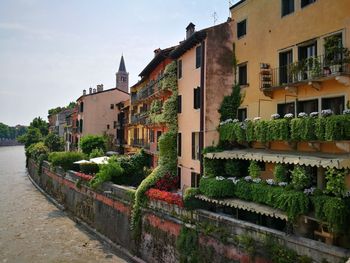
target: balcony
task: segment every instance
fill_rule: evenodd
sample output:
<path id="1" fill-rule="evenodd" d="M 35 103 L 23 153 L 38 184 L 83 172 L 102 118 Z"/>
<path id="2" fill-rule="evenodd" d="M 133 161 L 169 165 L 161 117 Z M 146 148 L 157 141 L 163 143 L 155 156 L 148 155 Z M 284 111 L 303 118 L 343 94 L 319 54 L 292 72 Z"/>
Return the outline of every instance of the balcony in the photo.
<path id="1" fill-rule="evenodd" d="M 163 76 L 159 76 L 156 80 L 152 80 L 146 85 L 142 88 L 136 93 L 132 94 L 131 99 L 131 103 L 134 104 L 140 102 L 149 98 L 156 94 L 156 93 L 160 91 L 160 81 L 165 77 Z"/>
<path id="2" fill-rule="evenodd" d="M 144 125 L 146 124 L 146 120 L 148 116 L 148 112 L 142 112 L 131 116 L 131 120 L 130 124 L 134 125 L 139 124 Z"/>
<path id="3" fill-rule="evenodd" d="M 295 87 L 306 84 L 310 85 L 319 90 L 322 81 L 334 79 L 349 86 L 350 82 L 350 69 L 349 58 L 344 58 L 340 55 L 331 59 L 323 54 L 322 56 L 310 57 L 307 59 L 290 64 L 286 66 L 271 69 L 268 64 L 261 64 L 260 71 L 260 86 L 262 91 L 272 91 L 275 89 L 289 87 Z"/>
<path id="4" fill-rule="evenodd" d="M 148 143 L 143 139 L 132 139 L 131 142 L 132 146 L 137 147 L 148 149 L 150 148 L 150 144 Z"/>

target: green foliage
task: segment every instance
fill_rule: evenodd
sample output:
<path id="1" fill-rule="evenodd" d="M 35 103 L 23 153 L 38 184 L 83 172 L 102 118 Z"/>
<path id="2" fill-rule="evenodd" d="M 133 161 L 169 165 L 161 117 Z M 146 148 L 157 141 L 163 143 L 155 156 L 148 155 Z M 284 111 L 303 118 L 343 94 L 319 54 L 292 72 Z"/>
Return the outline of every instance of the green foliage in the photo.
<path id="1" fill-rule="evenodd" d="M 83 137 L 82 137 L 80 141 L 79 145 L 83 153 L 90 155 L 91 152 L 95 149 L 102 149 L 104 152 L 106 149 L 106 138 L 102 136 L 96 135 L 87 135 Z"/>
<path id="2" fill-rule="evenodd" d="M 220 115 L 220 121 L 224 121 L 228 119 L 236 119 L 237 117 L 237 113 L 238 109 L 242 102 L 242 100 L 241 89 L 239 85 L 234 85 L 232 88 L 232 92 L 229 96 L 225 96 L 222 102 L 219 111 Z"/>
<path id="3" fill-rule="evenodd" d="M 90 159 L 104 156 L 104 152 L 103 149 L 99 148 L 96 148 L 92 150 L 89 156 Z"/>
<path id="4" fill-rule="evenodd" d="M 65 109 L 61 107 L 57 107 L 55 108 L 49 109 L 48 111 L 48 115 L 54 115 L 59 113 L 63 110 Z"/>
<path id="5" fill-rule="evenodd" d="M 242 168 L 241 161 L 239 160 L 234 159 L 230 159 L 226 161 L 224 166 L 226 175 L 229 177 L 239 177 L 242 175 L 242 171 L 243 167 Z M 216 175 L 220 175 L 220 173 L 219 173 Z M 219 166 L 222 167 L 222 165 Z"/>
<path id="6" fill-rule="evenodd" d="M 85 159 L 85 154 L 78 152 L 53 152 L 51 153 L 50 153 L 48 158 L 52 165 L 55 167 L 61 166 L 65 171 L 77 169 L 79 166 L 74 164 L 74 162 Z"/>
<path id="7" fill-rule="evenodd" d="M 247 200 L 247 201 L 251 201 L 252 199 L 252 194 L 251 187 L 252 189 L 252 184 L 247 182 L 243 180 L 240 180 L 234 187 L 234 195 L 240 199 Z"/>
<path id="8" fill-rule="evenodd" d="M 238 246 L 242 248 L 244 251 L 246 253 L 251 256 L 254 256 L 256 252 L 257 248 L 257 245 L 255 241 L 251 236 L 244 234 L 236 236 L 235 241 L 237 242 Z"/>
<path id="9" fill-rule="evenodd" d="M 30 127 L 25 134 L 19 137 L 18 136 L 18 141 L 25 144 L 25 148 L 27 148 L 31 145 L 36 143 L 42 141 L 42 135 L 39 129 L 38 128 L 34 128 Z"/>
<path id="10" fill-rule="evenodd" d="M 165 123 L 167 123 L 168 126 L 170 131 L 177 132 L 178 127 L 177 112 L 177 102 L 178 94 L 177 90 L 175 90 L 171 93 L 173 94 L 164 102 L 163 107 L 162 118 Z"/>
<path id="11" fill-rule="evenodd" d="M 158 114 L 162 109 L 162 104 L 161 100 L 156 99 L 152 101 L 150 108 L 150 114 Z"/>
<path id="12" fill-rule="evenodd" d="M 37 117 L 33 119 L 33 120 L 30 124 L 29 128 L 37 128 L 39 129 L 42 136 L 44 136 L 48 135 L 48 123 L 40 117 Z"/>
<path id="13" fill-rule="evenodd" d="M 26 154 L 27 158 L 32 158 L 36 163 L 41 155 L 41 158 L 45 158 L 42 155 L 46 156 L 46 159 L 49 152 L 49 149 L 45 146 L 43 142 L 37 142 L 39 143 L 31 144 L 26 150 Z"/>
<path id="14" fill-rule="evenodd" d="M 315 132 L 315 119 L 311 117 L 306 117 L 304 118 L 296 118 L 292 120 L 291 121 L 291 139 L 294 141 L 311 141 L 316 139 Z"/>
<path id="15" fill-rule="evenodd" d="M 27 127 L 23 126 L 18 126 L 12 127 L 0 122 L 0 138 L 9 139 L 16 139 L 17 137 L 22 135 L 26 133 L 27 129 Z"/>
<path id="16" fill-rule="evenodd" d="M 251 142 L 256 140 L 255 135 L 254 122 L 250 120 L 246 120 L 245 122 L 246 134 L 246 138 L 247 142 Z"/>
<path id="17" fill-rule="evenodd" d="M 187 188 L 185 191 L 183 198 L 184 205 L 186 209 L 192 210 L 194 209 L 201 208 L 201 201 L 195 198 L 196 195 L 200 194 L 200 190 L 197 188 Z"/>
<path id="18" fill-rule="evenodd" d="M 162 134 L 160 138 L 158 143 L 159 147 L 159 165 L 163 166 L 171 175 L 175 176 L 176 171 L 177 167 L 177 135 L 174 131 L 170 131 Z"/>
<path id="19" fill-rule="evenodd" d="M 59 151 L 63 151 L 64 149 L 64 143 L 63 139 L 58 136 L 58 135 L 54 133 L 50 133 L 44 138 L 44 142 L 46 146 L 47 146 L 50 151 L 50 152 Z"/>
<path id="20" fill-rule="evenodd" d="M 90 162 L 92 163 L 81 163 L 80 166 L 80 171 L 85 174 L 95 174 L 99 172 L 99 168 L 98 164 L 94 163 Z"/>
<path id="21" fill-rule="evenodd" d="M 179 252 L 180 256 L 180 263 L 195 263 L 200 262 L 199 256 L 198 253 L 199 239 L 197 231 L 187 228 L 183 226 L 178 237 L 176 244 L 177 251 Z"/>
<path id="22" fill-rule="evenodd" d="M 300 215 L 303 214 L 307 213 L 309 210 L 309 198 L 302 192 L 298 191 L 294 191 L 288 190 L 290 191 L 284 191 L 276 198 L 276 202 L 275 207 L 280 209 L 286 212 L 289 219 L 294 220 Z"/>
<path id="23" fill-rule="evenodd" d="M 275 166 L 273 174 L 276 182 L 287 182 L 288 180 L 287 172 L 288 174 L 288 172 L 284 164 L 277 163 Z"/>
<path id="24" fill-rule="evenodd" d="M 176 91 L 177 89 L 177 65 L 176 61 L 173 61 L 173 62 L 166 66 L 164 73 L 164 78 L 162 79 L 160 88 L 161 90 L 165 90 Z"/>
<path id="25" fill-rule="evenodd" d="M 325 134 L 324 135 L 324 140 L 327 141 L 342 140 L 346 140 L 350 138 L 350 116 L 348 115 L 341 115 L 337 116 L 333 116 L 324 118 L 324 126 L 325 124 L 324 130 Z"/>
<path id="26" fill-rule="evenodd" d="M 280 244 L 274 240 L 270 238 L 266 240 L 264 247 L 264 248 L 267 253 L 269 258 L 271 259 L 273 263 L 294 263 L 298 262 L 298 256 L 296 252 Z"/>
<path id="27" fill-rule="evenodd" d="M 237 123 L 230 123 L 219 127 L 220 139 L 222 141 L 235 141 L 242 142 L 246 140 L 246 137 L 245 130 L 242 128 L 241 123 L 235 122 Z"/>
<path id="28" fill-rule="evenodd" d="M 248 169 L 249 175 L 253 178 L 259 178 L 260 176 L 261 171 L 260 167 L 256 161 L 251 161 L 249 166 Z"/>
<path id="29" fill-rule="evenodd" d="M 317 140 L 322 141 L 326 140 L 325 139 L 325 126 L 326 118 L 321 117 L 316 119 L 315 120 L 315 133 Z"/>
<path id="30" fill-rule="evenodd" d="M 255 140 L 256 140 L 263 143 L 267 142 L 269 137 L 268 129 L 269 125 L 269 121 L 261 120 L 257 120 L 259 121 L 254 122 L 254 134 Z"/>
<path id="31" fill-rule="evenodd" d="M 311 179 L 309 175 L 307 173 L 305 168 L 301 166 L 296 165 L 292 171 L 291 170 L 292 180 L 292 184 L 294 188 L 298 190 L 302 190 L 306 188 L 310 185 L 311 181 Z"/>
<path id="32" fill-rule="evenodd" d="M 204 175 L 207 177 L 211 177 L 222 176 L 224 173 L 224 161 L 219 159 L 214 159 L 204 158 L 203 164 L 204 170 Z"/>
<path id="33" fill-rule="evenodd" d="M 232 181 L 227 179 L 221 180 L 217 180 L 214 178 L 206 178 L 202 177 L 200 181 L 199 188 L 201 193 L 202 193 L 206 196 L 212 198 L 216 198 L 233 197 L 234 195 L 234 185 Z"/>
<path id="34" fill-rule="evenodd" d="M 333 197 L 322 195 L 318 196 L 312 197 L 312 201 L 315 209 L 315 214 L 316 218 L 328 224 L 329 227 L 332 232 L 339 233 L 343 232 L 344 230 L 348 228 L 348 219 L 350 215 L 350 209 L 348 205 L 344 199 L 337 197 Z"/>
<path id="35" fill-rule="evenodd" d="M 341 44 L 341 40 L 339 36 L 340 35 L 336 35 L 325 38 L 324 46 L 325 50 L 325 61 L 326 65 L 332 65 L 345 63 L 349 63 L 350 59 L 350 53 L 348 49 L 349 48 L 344 48 Z"/>
<path id="36" fill-rule="evenodd" d="M 96 188 L 105 182 L 110 181 L 114 178 L 118 178 L 122 176 L 123 172 L 123 170 L 120 165 L 115 158 L 110 158 L 107 164 L 101 165 L 100 170 L 96 175 L 89 183 L 91 187 Z"/>
<path id="37" fill-rule="evenodd" d="M 344 194 L 346 190 L 345 181 L 345 174 L 346 174 L 344 170 L 340 170 L 333 168 L 328 168 L 326 172 L 326 178 L 327 182 L 326 187 L 326 193 L 331 194 L 332 194 L 338 197 L 342 197 Z"/>
<path id="38" fill-rule="evenodd" d="M 268 132 L 266 136 L 269 142 L 270 141 L 289 140 L 290 138 L 289 129 L 289 125 L 290 121 L 286 119 L 276 119 L 278 120 L 273 120 L 269 122 L 268 123 Z"/>

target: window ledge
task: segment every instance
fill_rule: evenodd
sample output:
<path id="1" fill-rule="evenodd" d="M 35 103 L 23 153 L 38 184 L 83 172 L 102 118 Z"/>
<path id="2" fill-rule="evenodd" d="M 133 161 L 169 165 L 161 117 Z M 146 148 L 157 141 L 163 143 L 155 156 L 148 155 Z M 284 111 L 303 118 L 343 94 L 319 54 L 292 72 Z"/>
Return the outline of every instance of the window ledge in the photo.
<path id="1" fill-rule="evenodd" d="M 249 83 L 242 85 L 240 85 L 241 90 L 243 88 L 245 88 L 249 87 Z"/>

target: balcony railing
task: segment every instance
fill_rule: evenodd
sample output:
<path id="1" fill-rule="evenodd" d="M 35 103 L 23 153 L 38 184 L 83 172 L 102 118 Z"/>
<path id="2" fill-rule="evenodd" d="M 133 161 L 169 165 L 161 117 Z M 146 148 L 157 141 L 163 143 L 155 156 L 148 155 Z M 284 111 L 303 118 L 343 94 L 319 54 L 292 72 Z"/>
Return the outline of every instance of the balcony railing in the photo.
<path id="1" fill-rule="evenodd" d="M 136 94 L 132 94 L 131 99 L 131 103 L 134 103 L 138 101 L 146 99 L 154 94 L 159 91 L 160 87 L 160 81 L 164 78 L 163 74 L 162 76 L 159 76 L 156 80 L 152 80 L 145 86 L 139 90 Z"/>
<path id="2" fill-rule="evenodd" d="M 146 120 L 148 116 L 148 112 L 141 112 L 143 113 L 136 114 L 131 116 L 131 122 L 129 123 L 134 124 L 142 124 L 142 125 L 146 124 Z"/>
<path id="3" fill-rule="evenodd" d="M 298 83 L 303 83 L 313 81 L 320 81 L 323 79 L 343 74 L 346 75 L 350 75 L 350 66 L 348 58 L 344 58 L 340 55 L 330 59 L 328 56 L 322 55 L 323 56 L 311 57 L 307 58 L 307 59 L 292 63 L 286 66 L 270 69 L 266 63 L 262 65 L 260 75 L 261 89 L 267 89 L 287 86 L 290 85 L 294 85 Z"/>
<path id="4" fill-rule="evenodd" d="M 151 148 L 150 147 L 150 144 L 148 143 L 143 139 L 132 139 L 131 142 L 132 146 L 137 147 L 141 147 L 147 149 Z"/>

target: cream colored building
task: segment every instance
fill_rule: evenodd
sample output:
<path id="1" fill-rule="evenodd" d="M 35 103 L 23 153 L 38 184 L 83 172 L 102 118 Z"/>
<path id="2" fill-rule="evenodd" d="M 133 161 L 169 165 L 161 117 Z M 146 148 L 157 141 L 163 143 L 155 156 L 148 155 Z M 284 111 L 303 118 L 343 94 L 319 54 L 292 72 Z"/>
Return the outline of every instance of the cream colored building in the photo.
<path id="1" fill-rule="evenodd" d="M 232 36 L 230 22 L 222 24 L 199 31 L 195 31 L 195 27 L 192 23 L 187 27 L 186 38 L 170 55 L 172 58 L 177 60 L 178 66 L 178 112 L 178 173 L 181 177 L 181 188 L 190 186 L 197 187 L 199 182 L 200 174 L 202 174 L 202 158 L 201 153 L 204 147 L 217 144 L 219 137 L 216 129 L 219 124 L 220 115 L 218 111 L 224 96 L 229 95 L 232 89 L 233 81 L 232 54 Z"/>

